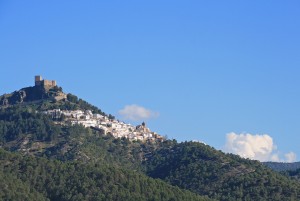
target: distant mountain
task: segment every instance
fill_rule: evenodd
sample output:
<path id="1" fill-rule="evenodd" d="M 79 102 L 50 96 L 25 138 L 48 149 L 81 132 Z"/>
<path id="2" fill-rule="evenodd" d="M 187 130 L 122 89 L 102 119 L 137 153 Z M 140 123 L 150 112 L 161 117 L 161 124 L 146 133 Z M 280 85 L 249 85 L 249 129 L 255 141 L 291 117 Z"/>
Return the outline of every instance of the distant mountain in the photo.
<path id="1" fill-rule="evenodd" d="M 291 171 L 289 170 L 293 171 L 299 169 L 300 169 L 300 162 L 289 163 L 277 162 L 263 162 L 263 164 L 272 169 L 279 172 L 282 171 Z"/>
<path id="2" fill-rule="evenodd" d="M 300 183 L 287 175 L 283 175 L 273 171 L 258 161 L 247 160 L 232 154 L 225 154 L 205 144 L 196 142 L 187 142 L 179 143 L 174 140 L 168 140 L 157 138 L 144 124 L 135 128 L 118 121 L 98 108 L 72 94 L 65 94 L 61 88 L 57 86 L 55 81 L 43 80 L 39 77 L 35 77 L 35 87 L 28 87 L 0 97 L 0 177 L 3 181 L 0 186 L 0 199 L 5 200 L 19 200 L 23 198 L 27 200 L 190 200 L 292 200 L 300 200 Z M 130 137 L 127 132 L 140 136 L 139 138 Z M 97 125 L 89 126 L 88 121 Z M 147 138 L 141 137 L 147 134 Z"/>

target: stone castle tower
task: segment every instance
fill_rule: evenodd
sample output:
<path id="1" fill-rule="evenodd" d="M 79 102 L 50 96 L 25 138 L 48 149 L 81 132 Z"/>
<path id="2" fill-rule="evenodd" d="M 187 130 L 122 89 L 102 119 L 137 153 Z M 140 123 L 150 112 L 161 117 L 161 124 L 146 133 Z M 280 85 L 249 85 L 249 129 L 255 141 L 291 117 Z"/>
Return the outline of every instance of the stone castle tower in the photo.
<path id="1" fill-rule="evenodd" d="M 42 76 L 38 75 L 36 76 L 35 77 L 35 86 L 43 86 L 45 88 L 51 88 L 57 86 L 56 81 L 54 80 L 44 80 L 43 81 Z"/>

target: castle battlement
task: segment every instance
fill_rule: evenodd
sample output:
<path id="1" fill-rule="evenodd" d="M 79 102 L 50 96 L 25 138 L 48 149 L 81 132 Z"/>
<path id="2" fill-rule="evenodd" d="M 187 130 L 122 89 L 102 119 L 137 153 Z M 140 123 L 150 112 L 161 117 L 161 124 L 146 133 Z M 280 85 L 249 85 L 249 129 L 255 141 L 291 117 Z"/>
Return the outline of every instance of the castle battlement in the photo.
<path id="1" fill-rule="evenodd" d="M 57 86 L 56 81 L 54 80 L 43 80 L 42 76 L 38 75 L 36 76 L 35 77 L 35 86 L 41 86 L 45 87 L 50 88 Z"/>

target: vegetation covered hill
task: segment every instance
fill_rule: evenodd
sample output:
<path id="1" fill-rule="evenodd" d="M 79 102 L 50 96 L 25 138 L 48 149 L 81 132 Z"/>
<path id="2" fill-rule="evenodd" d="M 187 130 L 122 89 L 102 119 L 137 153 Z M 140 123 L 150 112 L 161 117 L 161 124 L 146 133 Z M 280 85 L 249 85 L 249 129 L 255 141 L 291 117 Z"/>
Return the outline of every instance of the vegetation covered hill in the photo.
<path id="1" fill-rule="evenodd" d="M 62 162 L 55 160 L 50 160 L 43 158 L 21 156 L 9 153 L 0 149 L 0 173 L 1 183 L 0 200 L 53 200 L 57 201 L 72 200 L 76 200 L 80 201 L 84 200 L 115 201 L 138 200 L 142 201 L 169 200 L 187 201 L 194 200 L 205 201 L 210 199 L 202 197 L 185 190 L 180 189 L 167 184 L 162 181 L 153 179 L 138 173 L 118 167 L 97 163 L 89 163 L 85 164 L 78 162 Z"/>
<path id="2" fill-rule="evenodd" d="M 169 141 L 171 142 L 165 144 L 161 148 L 157 149 L 151 158 L 145 162 L 147 167 L 147 174 L 152 177 L 162 179 L 173 185 L 181 187 L 203 195 L 207 195 L 218 200 L 300 200 L 300 187 L 299 183 L 291 181 L 286 177 L 267 168 L 257 161 L 250 161 L 231 154 L 225 154 L 201 143 L 191 142 L 178 143 Z"/>
<path id="3" fill-rule="evenodd" d="M 0 145 L 5 151 L 1 150 L 1 167 L 0 178 L 11 178 L 1 184 L 1 195 L 4 200 L 19 200 L 19 196 L 30 200 L 201 200 L 205 199 L 194 194 L 204 195 L 217 200 L 300 200 L 300 183 L 285 176 L 275 172 L 256 161 L 247 160 L 231 154 L 225 154 L 201 143 L 191 142 L 178 143 L 174 140 L 167 140 L 163 142 L 151 142 L 131 141 L 125 138 L 115 138 L 109 134 L 105 135 L 100 131 L 78 125 L 71 125 L 60 120 L 54 121 L 42 112 L 51 109 L 78 110 L 88 110 L 114 118 L 112 115 L 107 115 L 99 109 L 74 95 L 68 94 L 65 99 L 58 100 L 50 98 L 35 99 L 31 101 L 26 99 L 0 107 Z M 16 155 L 8 152 L 18 152 L 23 155 Z M 26 97 L 35 96 L 27 92 Z M 151 178 L 158 178 L 162 180 L 156 180 Z M 9 95 L 2 96 L 7 98 Z"/>

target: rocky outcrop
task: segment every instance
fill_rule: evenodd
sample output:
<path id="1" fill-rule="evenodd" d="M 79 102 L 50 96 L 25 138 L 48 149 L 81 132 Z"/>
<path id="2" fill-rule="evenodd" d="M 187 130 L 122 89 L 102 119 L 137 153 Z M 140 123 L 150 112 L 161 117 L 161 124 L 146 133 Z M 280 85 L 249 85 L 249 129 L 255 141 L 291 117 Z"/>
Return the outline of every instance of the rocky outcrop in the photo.
<path id="1" fill-rule="evenodd" d="M 17 101 L 17 102 L 22 103 L 26 97 L 26 92 L 23 90 L 21 90 L 16 93 Z"/>
<path id="2" fill-rule="evenodd" d="M 61 92 L 59 93 L 54 97 L 55 101 L 67 100 L 65 99 L 67 99 L 67 95 Z"/>
<path id="3" fill-rule="evenodd" d="M 3 106 L 8 106 L 9 104 L 9 102 L 7 98 L 5 97 L 3 97 L 0 102 L 0 105 Z"/>
<path id="4" fill-rule="evenodd" d="M 2 96 L 0 96 L 0 106 L 7 106 L 16 104 L 32 102 L 33 101 L 48 100 L 59 101 L 67 99 L 67 95 L 63 92 L 61 87 L 59 87 L 55 86 L 49 89 L 44 88 L 46 87 L 40 86 L 36 86 L 32 87 L 29 87 L 23 88 L 10 94 L 6 94 Z"/>

